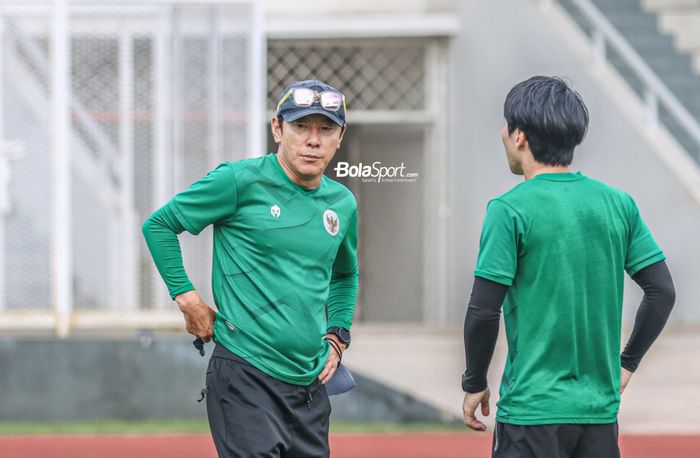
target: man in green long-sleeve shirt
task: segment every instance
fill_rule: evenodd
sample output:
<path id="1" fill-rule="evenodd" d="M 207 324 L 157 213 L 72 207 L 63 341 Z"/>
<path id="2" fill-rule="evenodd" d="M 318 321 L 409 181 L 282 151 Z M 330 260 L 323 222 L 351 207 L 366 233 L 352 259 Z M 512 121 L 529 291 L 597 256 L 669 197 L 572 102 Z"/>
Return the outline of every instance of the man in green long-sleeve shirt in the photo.
<path id="1" fill-rule="evenodd" d="M 293 83 L 285 89 L 272 122 L 272 134 L 279 147 L 277 153 L 254 159 L 223 163 L 154 213 L 143 225 L 144 236 L 160 274 L 185 317 L 187 331 L 207 342 L 213 337 L 217 344 L 207 371 L 207 411 L 214 441 L 220 456 L 328 457 L 328 429 L 330 406 L 324 384 L 332 376 L 349 341 L 358 283 L 356 252 L 357 236 L 357 205 L 350 190 L 322 174 L 340 146 L 345 130 L 345 99 L 341 93 L 321 81 L 312 80 Z M 186 230 L 195 236 L 210 224 L 214 226 L 212 289 L 218 313 L 204 303 L 185 273 L 177 234 Z"/>

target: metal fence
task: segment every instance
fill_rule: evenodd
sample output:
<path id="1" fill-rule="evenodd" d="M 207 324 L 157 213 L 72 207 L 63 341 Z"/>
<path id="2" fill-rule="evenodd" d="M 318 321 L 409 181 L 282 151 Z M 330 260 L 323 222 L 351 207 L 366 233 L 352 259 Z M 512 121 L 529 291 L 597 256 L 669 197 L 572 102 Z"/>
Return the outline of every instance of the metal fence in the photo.
<path id="1" fill-rule="evenodd" d="M 264 69 L 265 40 L 261 7 L 253 1 L 201 2 L 73 2 L 68 5 L 61 3 L 0 5 L 0 329 L 54 329 L 63 337 L 75 328 L 181 326 L 181 320 L 153 266 L 140 232 L 141 223 L 156 208 L 221 162 L 264 153 L 265 74 Z M 211 230 L 196 238 L 181 234 L 186 266 L 193 282 L 208 291 L 211 263 Z"/>
<path id="2" fill-rule="evenodd" d="M 389 112 L 419 112 L 426 109 L 426 55 L 431 43 L 427 40 L 392 40 L 388 39 L 374 40 L 281 40 L 268 42 L 268 107 L 274 107 L 288 81 L 315 78 L 319 78 L 343 90 L 353 114 L 358 111 Z"/>

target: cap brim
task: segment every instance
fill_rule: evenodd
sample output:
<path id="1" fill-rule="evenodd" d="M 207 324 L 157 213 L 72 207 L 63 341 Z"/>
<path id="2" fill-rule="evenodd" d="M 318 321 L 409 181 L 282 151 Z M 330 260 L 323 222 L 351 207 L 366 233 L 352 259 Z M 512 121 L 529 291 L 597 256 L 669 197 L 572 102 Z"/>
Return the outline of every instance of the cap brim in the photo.
<path id="1" fill-rule="evenodd" d="M 290 113 L 286 113 L 282 115 L 285 121 L 292 122 L 302 118 L 310 115 L 317 114 L 323 115 L 332 120 L 333 122 L 342 127 L 345 123 L 342 119 L 333 112 L 328 111 L 319 106 L 313 106 L 300 110 L 296 110 Z"/>

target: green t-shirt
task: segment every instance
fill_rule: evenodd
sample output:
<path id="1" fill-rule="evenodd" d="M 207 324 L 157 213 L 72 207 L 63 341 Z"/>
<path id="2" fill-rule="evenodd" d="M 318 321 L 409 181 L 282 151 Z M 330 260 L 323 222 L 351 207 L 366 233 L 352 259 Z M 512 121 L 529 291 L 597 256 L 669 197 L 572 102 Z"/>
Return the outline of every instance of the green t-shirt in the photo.
<path id="1" fill-rule="evenodd" d="M 484 223 L 475 275 L 509 287 L 503 309 L 508 345 L 508 355 L 500 389 L 497 420 L 506 423 L 525 425 L 564 423 L 611 423 L 616 421 L 619 406 L 621 318 L 624 272 L 632 275 L 647 266 L 663 260 L 664 256 L 647 229 L 632 198 L 625 193 L 577 173 L 539 174 L 489 203 Z"/>
<path id="2" fill-rule="evenodd" d="M 185 230 L 196 235 L 210 224 L 214 225 L 212 284 L 213 297 L 218 309 L 214 330 L 216 341 L 240 356 L 265 373 L 287 383 L 306 385 L 311 384 L 325 365 L 330 346 L 322 338 L 328 326 L 351 327 L 358 282 L 356 253 L 357 235 L 357 208 L 355 198 L 346 187 L 324 176 L 319 187 L 311 190 L 299 186 L 290 179 L 279 165 L 275 153 L 258 158 L 224 163 L 172 199 L 168 204 Z"/>

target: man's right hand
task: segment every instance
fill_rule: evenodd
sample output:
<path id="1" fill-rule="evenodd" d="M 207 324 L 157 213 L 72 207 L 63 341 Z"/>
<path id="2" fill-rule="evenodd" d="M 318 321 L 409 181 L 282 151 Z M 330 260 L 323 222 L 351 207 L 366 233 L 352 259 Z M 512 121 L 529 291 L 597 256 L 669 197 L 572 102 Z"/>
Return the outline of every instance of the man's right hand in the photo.
<path id="1" fill-rule="evenodd" d="M 473 430 L 478 431 L 486 431 L 486 425 L 476 417 L 476 411 L 480 406 L 482 415 L 487 416 L 490 414 L 490 406 L 489 402 L 490 398 L 490 391 L 488 387 L 483 391 L 475 393 L 465 393 L 463 405 L 464 424 Z"/>
<path id="2" fill-rule="evenodd" d="M 620 392 L 620 394 L 622 394 L 626 388 L 631 378 L 632 374 L 633 373 L 624 368 L 621 368 Z"/>
<path id="3" fill-rule="evenodd" d="M 187 332 L 194 336 L 201 338 L 205 342 L 209 342 L 213 336 L 213 329 L 216 312 L 203 301 L 196 290 L 190 290 L 175 297 L 175 300 L 183 314 L 185 318 Z"/>

